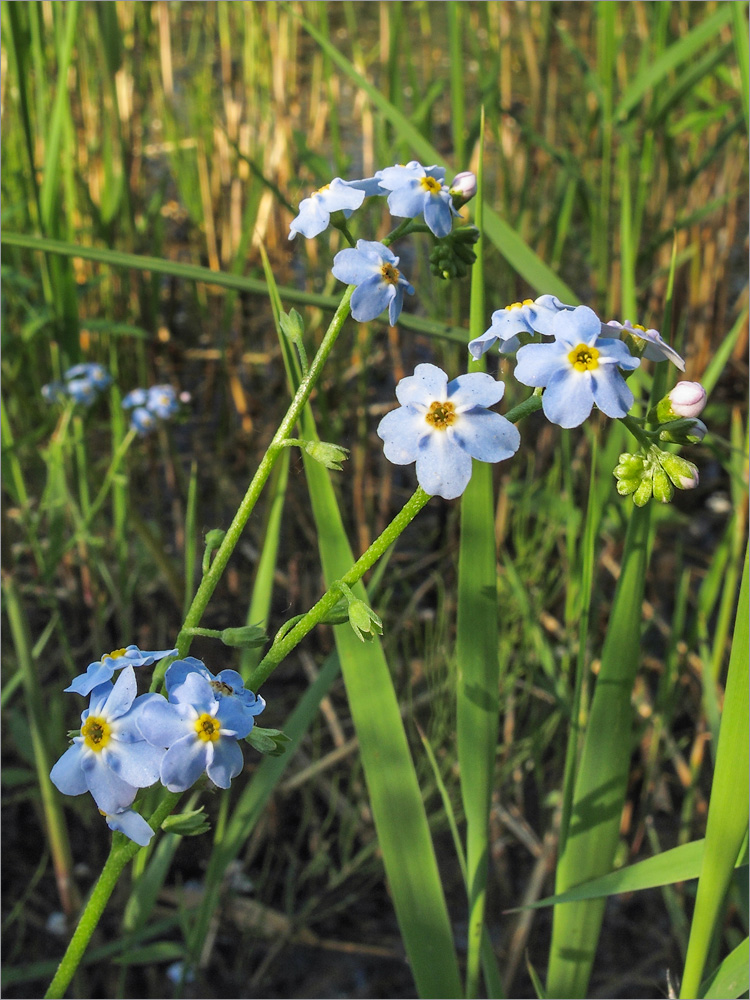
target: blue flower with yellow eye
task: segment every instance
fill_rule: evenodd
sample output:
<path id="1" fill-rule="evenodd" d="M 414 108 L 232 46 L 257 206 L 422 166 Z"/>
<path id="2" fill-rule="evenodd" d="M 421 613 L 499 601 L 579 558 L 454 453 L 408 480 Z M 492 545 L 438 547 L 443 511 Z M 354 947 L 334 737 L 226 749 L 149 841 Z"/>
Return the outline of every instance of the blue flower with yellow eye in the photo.
<path id="1" fill-rule="evenodd" d="M 519 430 L 503 416 L 488 408 L 502 399 L 505 385 L 484 373 L 468 373 L 449 382 L 447 374 L 432 364 L 419 364 L 413 375 L 400 380 L 395 392 L 401 406 L 385 415 L 376 431 L 384 442 L 385 457 L 395 464 L 404 465 L 416 462 L 417 481 L 426 493 L 453 500 L 464 492 L 472 475 L 472 459 L 493 463 L 510 458 L 518 449 L 520 442 Z"/>
<path id="2" fill-rule="evenodd" d="M 469 342 L 468 349 L 476 360 L 497 342 L 500 353 L 512 354 L 520 345 L 518 334 L 547 333 L 552 320 L 560 311 L 571 311 L 574 307 L 563 304 L 555 295 L 545 294 L 535 300 L 527 299 L 522 302 L 515 302 L 491 313 L 491 326 L 480 336 Z"/>
<path id="3" fill-rule="evenodd" d="M 102 656 L 100 660 L 90 663 L 85 673 L 78 675 L 64 691 L 71 692 L 86 696 L 97 686 L 111 679 L 116 671 L 128 666 L 135 667 L 151 665 L 169 656 L 176 656 L 178 652 L 177 648 L 157 651 L 142 651 L 134 644 L 111 652 Z"/>
<path id="4" fill-rule="evenodd" d="M 163 749 L 146 741 L 136 724 L 141 712 L 151 701 L 164 702 L 163 696 L 149 693 L 136 698 L 137 688 L 134 669 L 126 666 L 114 684 L 110 681 L 98 684 L 91 693 L 89 707 L 82 712 L 80 734 L 74 737 L 73 744 L 54 765 L 50 774 L 51 781 L 63 794 L 75 796 L 90 791 L 100 811 L 110 815 L 120 813 L 131 805 L 139 789 L 154 784 L 159 778 Z"/>
<path id="5" fill-rule="evenodd" d="M 138 719 L 139 730 L 148 742 L 166 751 L 161 762 L 160 779 L 167 789 L 174 792 L 183 791 L 192 786 L 204 772 L 216 786 L 228 789 L 232 780 L 243 768 L 243 755 L 237 740 L 245 738 L 253 728 L 254 718 L 240 699 L 221 696 L 199 670 L 188 670 L 183 681 L 172 688 L 168 702 L 161 698 L 151 700 L 145 705 Z"/>
<path id="6" fill-rule="evenodd" d="M 640 359 L 631 356 L 625 343 L 619 340 L 601 337 L 602 325 L 594 311 L 583 305 L 573 310 L 560 312 L 543 332 L 554 334 L 555 340 L 551 343 L 525 345 L 518 350 L 515 378 L 526 386 L 545 387 L 542 399 L 544 413 L 550 421 L 566 428 L 576 427 L 586 419 L 595 405 L 610 418 L 626 417 L 635 400 L 619 369 L 633 370 L 640 365 Z"/>
<path id="7" fill-rule="evenodd" d="M 290 225 L 290 233 L 288 239 L 293 240 L 299 232 L 307 238 L 312 238 L 323 232 L 328 227 L 332 212 L 343 211 L 347 219 L 353 211 L 361 206 L 366 196 L 382 192 L 377 178 L 366 178 L 361 180 L 347 182 L 337 177 L 300 202 L 298 214 Z"/>
<path id="8" fill-rule="evenodd" d="M 336 254 L 332 269 L 334 276 L 345 283 L 357 286 L 351 298 L 351 311 L 354 318 L 362 323 L 372 320 L 388 307 L 390 325 L 395 325 L 402 310 L 404 290 L 413 295 L 414 289 L 398 269 L 399 259 L 383 244 L 373 241 L 358 240 L 355 248 L 347 248 Z"/>
<path id="9" fill-rule="evenodd" d="M 398 165 L 381 170 L 377 174 L 381 187 L 389 191 L 388 208 L 394 217 L 413 218 L 423 215 L 428 228 L 439 238 L 447 236 L 451 231 L 454 217 L 458 216 L 450 189 L 444 182 L 445 169 L 434 165 L 426 168 L 417 161 L 411 161 L 405 165 Z"/>

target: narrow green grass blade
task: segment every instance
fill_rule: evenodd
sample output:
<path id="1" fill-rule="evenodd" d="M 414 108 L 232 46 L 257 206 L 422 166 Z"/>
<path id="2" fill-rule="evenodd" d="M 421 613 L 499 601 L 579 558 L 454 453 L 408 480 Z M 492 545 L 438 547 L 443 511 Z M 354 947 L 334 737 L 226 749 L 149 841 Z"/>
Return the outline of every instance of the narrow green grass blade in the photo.
<path id="1" fill-rule="evenodd" d="M 469 916 L 467 954 L 466 997 L 478 997 L 489 853 L 489 817 L 499 725 L 498 606 L 492 465 L 473 460 L 472 477 L 461 499 L 461 525 L 457 606 L 456 672 L 457 724 L 457 750 L 461 779 L 461 791 L 466 821 L 466 855 Z M 470 320 L 470 338 L 480 336 L 486 325 L 484 301 L 483 242 L 481 238 L 475 247 L 477 258 L 472 273 Z M 483 143 L 480 138 L 480 160 L 474 222 L 482 233 L 482 157 Z M 486 371 L 484 359 L 469 364 L 469 371 Z"/>
<path id="2" fill-rule="evenodd" d="M 726 3 L 718 6 L 715 12 L 677 41 L 673 43 L 650 62 L 645 64 L 643 68 L 623 93 L 616 107 L 614 114 L 615 120 L 623 120 L 636 107 L 643 97 L 666 77 L 679 64 L 702 52 L 710 42 L 732 18 L 732 3 Z"/>
<path id="3" fill-rule="evenodd" d="M 197 460 L 192 460 L 186 508 L 185 535 L 184 571 L 184 594 L 183 617 L 187 614 L 194 595 L 195 583 L 195 569 L 197 561 L 197 540 L 196 536 L 198 467 Z"/>
<path id="4" fill-rule="evenodd" d="M 484 231 L 513 269 L 538 291 L 554 294 L 567 303 L 577 304 L 577 295 L 531 249 L 514 229 L 489 208 L 485 207 Z M 402 140 L 410 146 L 422 162 L 448 167 L 447 162 L 414 126 L 412 122 L 357 70 L 347 58 L 334 47 L 304 18 L 299 19 L 305 29 L 330 56 L 333 61 L 362 89 L 390 122 Z M 462 163 L 457 170 L 465 169 Z"/>
<path id="5" fill-rule="evenodd" d="M 746 18 L 747 3 L 732 3 L 733 29 L 733 37 L 741 83 L 740 88 L 746 131 L 750 132 L 750 115 L 749 111 L 750 89 L 750 44 L 748 40 L 748 26 Z"/>
<path id="6" fill-rule="evenodd" d="M 111 266 L 168 275 L 207 284 L 266 296 L 270 293 L 266 282 L 238 274 L 214 271 L 209 268 L 153 257 L 75 244 L 65 241 L 14 233 L 1 232 L 0 244 L 64 256 L 90 260 Z M 454 341 L 465 347 L 467 341 L 465 329 L 446 325 L 405 313 L 399 318 L 399 326 L 405 328 Z M 323 295 L 299 290 L 292 287 L 280 286 L 279 290 L 286 302 L 316 306 L 334 311 L 340 303 L 340 297 Z"/>
<path id="7" fill-rule="evenodd" d="M 507 912 L 514 912 L 525 908 L 532 909 L 543 908 L 560 903 L 603 898 L 618 894 L 659 887 L 698 878 L 701 872 L 705 848 L 705 840 L 698 840 L 672 848 L 654 856 L 588 881 L 562 893 L 541 899 L 526 907 L 519 907 Z M 747 856 L 737 858 L 735 868 L 748 866 Z"/>
<path id="8" fill-rule="evenodd" d="M 722 906 L 738 854 L 748 828 L 750 770 L 748 744 L 750 740 L 748 681 L 748 558 L 746 554 L 725 694 L 707 822 L 704 859 L 699 882 L 680 996 L 686 998 L 697 996 L 713 935 L 721 916 Z"/>
<path id="9" fill-rule="evenodd" d="M 423 802 L 386 660 L 379 640 L 363 644 L 348 625 L 333 627 L 354 725 L 356 730 L 375 823 L 394 906 L 420 997 L 460 997 L 462 990 L 448 914 Z M 354 561 L 328 472 L 304 454 L 305 465 L 325 578 L 328 584 L 343 576 Z M 303 438 L 315 440 L 315 427 L 308 412 L 302 422 Z M 352 588 L 358 598 L 367 599 L 363 586 Z"/>
<path id="10" fill-rule="evenodd" d="M 750 976 L 747 971 L 750 959 L 750 938 L 745 938 L 722 962 L 719 966 L 701 986 L 699 996 L 705 1000 L 734 1000 L 747 993 L 750 986 Z"/>
<path id="11" fill-rule="evenodd" d="M 573 807 L 565 850 L 558 863 L 556 889 L 562 891 L 602 874 L 610 869 L 616 846 L 632 748 L 631 694 L 640 655 L 641 611 L 647 562 L 650 506 L 632 509 L 624 555 L 590 712 L 584 745 L 576 781 Z M 596 948 L 604 907 L 604 901 L 563 904 L 555 908 L 547 987 L 548 996 L 576 998 L 585 995 Z"/>
<path id="12" fill-rule="evenodd" d="M 334 627 L 335 641 L 357 736 L 377 834 L 397 917 L 420 997 L 461 996 L 461 984 L 448 914 L 425 811 L 391 676 L 379 640 L 362 643 L 348 625 Z M 303 452 L 304 460 L 324 576 L 328 584 L 344 576 L 354 562 L 328 471 Z M 290 381 L 296 382 L 289 345 L 280 330 L 278 321 L 279 295 L 269 269 L 269 290 Z M 316 428 L 309 405 L 301 420 L 301 437 L 306 440 L 317 440 Z M 351 589 L 362 600 L 368 597 L 361 582 Z"/>

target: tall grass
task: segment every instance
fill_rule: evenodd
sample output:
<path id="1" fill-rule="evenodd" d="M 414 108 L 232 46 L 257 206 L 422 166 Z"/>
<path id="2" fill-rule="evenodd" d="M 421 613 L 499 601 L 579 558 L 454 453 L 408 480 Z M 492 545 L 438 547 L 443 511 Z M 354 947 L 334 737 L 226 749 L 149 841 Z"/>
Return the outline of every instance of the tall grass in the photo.
<path id="1" fill-rule="evenodd" d="M 171 831 L 136 858 L 78 975 L 80 995 L 172 995 L 164 970 L 172 960 L 229 996 L 267 987 L 290 997 L 318 988 L 371 995 L 627 995 L 740 996 L 746 989 L 747 908 L 738 864 L 748 819 L 736 766 L 746 767 L 746 601 L 740 592 L 747 533 L 747 401 L 742 373 L 747 342 L 747 48 L 744 4 L 352 3 L 3 4 L 3 550 L 6 852 L 20 863 L 6 890 L 4 990 L 13 997 L 47 985 L 63 946 L 38 926 L 60 908 L 70 921 L 107 856 L 106 830 L 79 799 L 60 801 L 46 777 L 74 720 L 60 690 L 94 658 L 125 643 L 168 649 L 199 585 L 205 533 L 229 523 L 297 385 L 296 357 L 277 327 L 280 309 L 300 308 L 312 357 L 341 295 L 329 271 L 340 233 L 288 243 L 287 227 L 301 199 L 336 175 L 352 178 L 408 158 L 481 173 L 480 200 L 463 211 L 483 232 L 472 283 L 439 283 L 416 238 L 398 247 L 418 295 L 395 329 L 345 327 L 299 432 L 351 447 L 352 474 L 331 474 L 285 448 L 201 624 L 211 627 L 261 623 L 270 634 L 312 605 L 392 519 L 414 484 L 383 461 L 373 427 L 392 403 L 392 385 L 424 359 L 464 372 L 467 339 L 485 329 L 494 308 L 545 292 L 662 330 L 709 392 L 699 490 L 649 514 L 615 493 L 612 470 L 629 439 L 619 423 L 598 421 L 565 433 L 532 415 L 522 422 L 523 450 L 496 473 L 478 464 L 461 508 L 433 500 L 359 591 L 384 619 L 383 639 L 363 646 L 346 624 L 318 630 L 263 686 L 272 722 L 292 739 L 284 756 L 250 763 L 247 783 L 221 799 L 201 797 L 213 832 L 196 839 Z M 178 384 L 192 394 L 181 421 L 159 439 L 134 440 L 119 402 L 132 386 L 159 382 Z M 80 358 L 105 363 L 118 383 L 86 414 L 47 407 L 40 388 Z M 652 365 L 631 380 L 643 400 L 663 393 Z M 381 239 L 389 220 L 366 208 L 360 235 Z M 253 677 L 262 655 L 251 650 L 226 663 Z M 521 387 L 507 376 L 505 410 L 521 402 Z M 180 884 L 199 876 L 197 907 Z M 208 639 L 195 640 L 195 655 L 217 656 Z"/>

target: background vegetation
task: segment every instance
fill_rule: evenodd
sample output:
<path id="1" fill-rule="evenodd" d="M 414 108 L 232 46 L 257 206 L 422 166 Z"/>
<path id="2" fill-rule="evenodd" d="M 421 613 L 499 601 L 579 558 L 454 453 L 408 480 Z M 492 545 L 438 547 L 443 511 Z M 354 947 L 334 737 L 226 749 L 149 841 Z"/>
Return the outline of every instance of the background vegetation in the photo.
<path id="1" fill-rule="evenodd" d="M 87 800 L 51 798 L 44 776 L 79 716 L 61 688 L 102 652 L 134 641 L 145 649 L 170 648 L 195 587 L 205 532 L 228 523 L 278 421 L 287 389 L 260 256 L 266 248 L 285 304 L 304 313 L 307 339 L 319 341 L 341 288 L 329 274 L 339 234 L 286 240 L 299 201 L 333 176 L 362 177 L 396 161 L 446 162 L 454 172 L 477 167 L 480 107 L 484 106 L 486 312 L 544 291 L 663 331 L 687 359 L 687 377 L 708 385 L 710 437 L 697 452 L 701 486 L 652 513 L 657 527 L 643 605 L 642 662 L 633 697 L 639 724 L 617 859 L 623 864 L 702 837 L 747 524 L 747 29 L 745 3 L 633 3 L 226 3 L 14 3 L 2 8 L 3 548 L 3 746 L 5 995 L 26 997 L 47 982 L 64 947 L 59 912 L 71 919 L 106 856 L 110 835 Z M 264 722 L 298 737 L 295 752 L 277 760 L 248 759 L 254 798 L 234 788 L 232 808 L 203 796 L 215 833 L 183 840 L 171 833 L 116 894 L 75 988 L 80 996 L 407 996 L 415 995 L 387 890 L 331 629 L 313 634 L 267 683 Z M 526 962 L 543 973 L 550 939 L 549 910 L 504 911 L 551 894 L 580 618 L 584 609 L 583 505 L 593 464 L 596 540 L 586 679 L 596 675 L 631 503 L 617 496 L 611 471 L 627 439 L 620 427 L 563 432 L 537 417 L 525 423 L 519 456 L 496 470 L 498 574 L 502 629 L 501 740 L 495 762 L 488 925 L 508 996 L 534 996 Z M 433 502 L 368 583 L 407 724 L 459 949 L 466 903 L 447 818 L 463 819 L 456 777 L 453 678 L 459 505 Z M 414 489 L 413 469 L 388 466 L 374 430 L 399 378 L 427 359 L 459 372 L 467 361 L 468 283 L 440 284 L 417 243 L 398 248 L 416 291 L 397 328 L 350 323 L 313 401 L 320 435 L 352 449 L 336 489 L 353 550 L 362 552 Z M 295 454 L 252 519 L 203 624 L 216 629 L 264 618 L 270 631 L 311 606 L 322 591 L 316 536 L 301 460 Z M 591 987 L 593 997 L 662 996 L 684 957 L 696 883 L 682 883 L 610 899 Z M 191 394 L 178 423 L 134 444 L 109 483 L 106 474 L 127 430 L 119 398 L 134 386 L 168 382 Z M 102 361 L 116 379 L 109 401 L 66 418 L 43 401 L 40 387 L 78 359 Z M 747 935 L 747 879 L 736 881 L 713 957 L 717 961 Z M 174 987 L 165 974 L 170 962 L 188 956 L 200 962 L 198 981 Z M 675 264 L 671 331 L 661 328 L 672 252 Z M 359 231 L 370 239 L 390 228 L 377 207 Z M 220 848 L 232 815 L 242 827 L 236 850 Z M 216 664 L 216 647 L 198 640 L 192 651 Z M 508 407 L 522 398 L 509 380 Z"/>

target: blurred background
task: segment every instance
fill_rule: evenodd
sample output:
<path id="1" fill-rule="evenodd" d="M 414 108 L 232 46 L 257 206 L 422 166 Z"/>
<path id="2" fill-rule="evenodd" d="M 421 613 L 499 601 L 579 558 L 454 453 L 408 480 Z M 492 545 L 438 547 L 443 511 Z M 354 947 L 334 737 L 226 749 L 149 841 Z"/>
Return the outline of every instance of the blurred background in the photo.
<path id="1" fill-rule="evenodd" d="M 145 649 L 170 648 L 195 585 L 205 532 L 228 524 L 285 408 L 286 380 L 263 277 L 261 246 L 269 255 L 284 306 L 303 313 L 309 350 L 320 340 L 343 287 L 329 273 L 341 235 L 287 239 L 300 200 L 337 175 L 350 180 L 409 159 L 448 164 L 447 177 L 477 167 L 480 108 L 485 108 L 486 312 L 547 292 L 590 305 L 602 316 L 658 328 L 687 359 L 686 379 L 710 377 L 709 438 L 689 456 L 700 466 L 701 486 L 654 513 L 658 527 L 644 609 L 644 662 L 634 697 L 642 729 L 622 831 L 622 863 L 703 835 L 710 737 L 716 718 L 703 678 L 721 678 L 746 527 L 748 111 L 747 5 L 727 2 L 416 2 L 16 3 L 2 6 L 2 188 L 3 568 L 18 626 L 4 629 L 3 751 L 5 995 L 26 998 L 42 987 L 62 950 L 59 885 L 51 864 L 26 714 L 42 705 L 47 753 L 56 760 L 79 716 L 61 689 L 103 651 L 135 642 Z M 236 862 L 227 871 L 196 981 L 175 987 L 167 975 L 202 893 L 211 835 L 174 844 L 174 863 L 148 913 L 157 936 L 127 939 L 127 884 L 117 890 L 76 988 L 80 996 L 406 997 L 414 994 L 382 872 L 342 683 L 337 679 Z M 544 969 L 550 932 L 547 911 L 508 916 L 502 911 L 550 893 L 563 759 L 579 530 L 599 421 L 563 434 L 538 415 L 521 427 L 525 448 L 497 470 L 499 573 L 505 663 L 488 920 L 510 996 L 534 996 L 525 963 Z M 413 469 L 388 466 L 374 431 L 399 379 L 424 360 L 458 374 L 467 364 L 468 281 L 442 282 L 430 274 L 426 241 L 409 238 L 396 249 L 415 291 L 397 327 L 349 322 L 313 400 L 321 437 L 352 449 L 336 485 L 354 550 L 363 551 L 413 491 Z M 465 903 L 447 822 L 416 724 L 430 741 L 459 818 L 451 688 L 458 505 L 433 502 L 403 538 L 371 588 L 414 747 L 460 949 Z M 664 996 L 667 970 L 681 967 L 694 886 L 675 886 L 609 901 L 592 996 Z M 269 633 L 315 603 L 322 584 L 301 459 L 291 456 L 268 621 Z M 101 516 L 83 524 L 75 515 L 84 489 L 96 492 L 126 425 L 118 400 L 133 387 L 167 382 L 185 394 L 178 420 L 133 445 Z M 618 425 L 596 453 L 600 525 L 593 619 L 604 633 L 630 500 L 617 497 L 611 470 L 627 439 Z M 202 624 L 215 629 L 245 622 L 272 506 L 260 503 Z M 78 360 L 104 363 L 116 382 L 109 406 L 101 399 L 61 436 L 60 412 L 42 399 L 41 388 Z M 321 628 L 268 681 L 263 725 L 280 728 L 333 649 L 330 628 Z M 88 801 L 66 800 L 76 891 L 85 895 L 108 852 L 109 834 Z M 357 212 L 355 236 L 377 240 L 392 227 L 383 201 Z M 672 254 L 675 274 L 673 329 L 660 327 Z M 727 943 L 747 919 L 747 900 L 739 890 Z M 215 647 L 198 639 L 191 652 L 216 659 Z M 509 379 L 507 407 L 527 393 Z M 489 370 L 513 371 L 494 355 Z"/>

